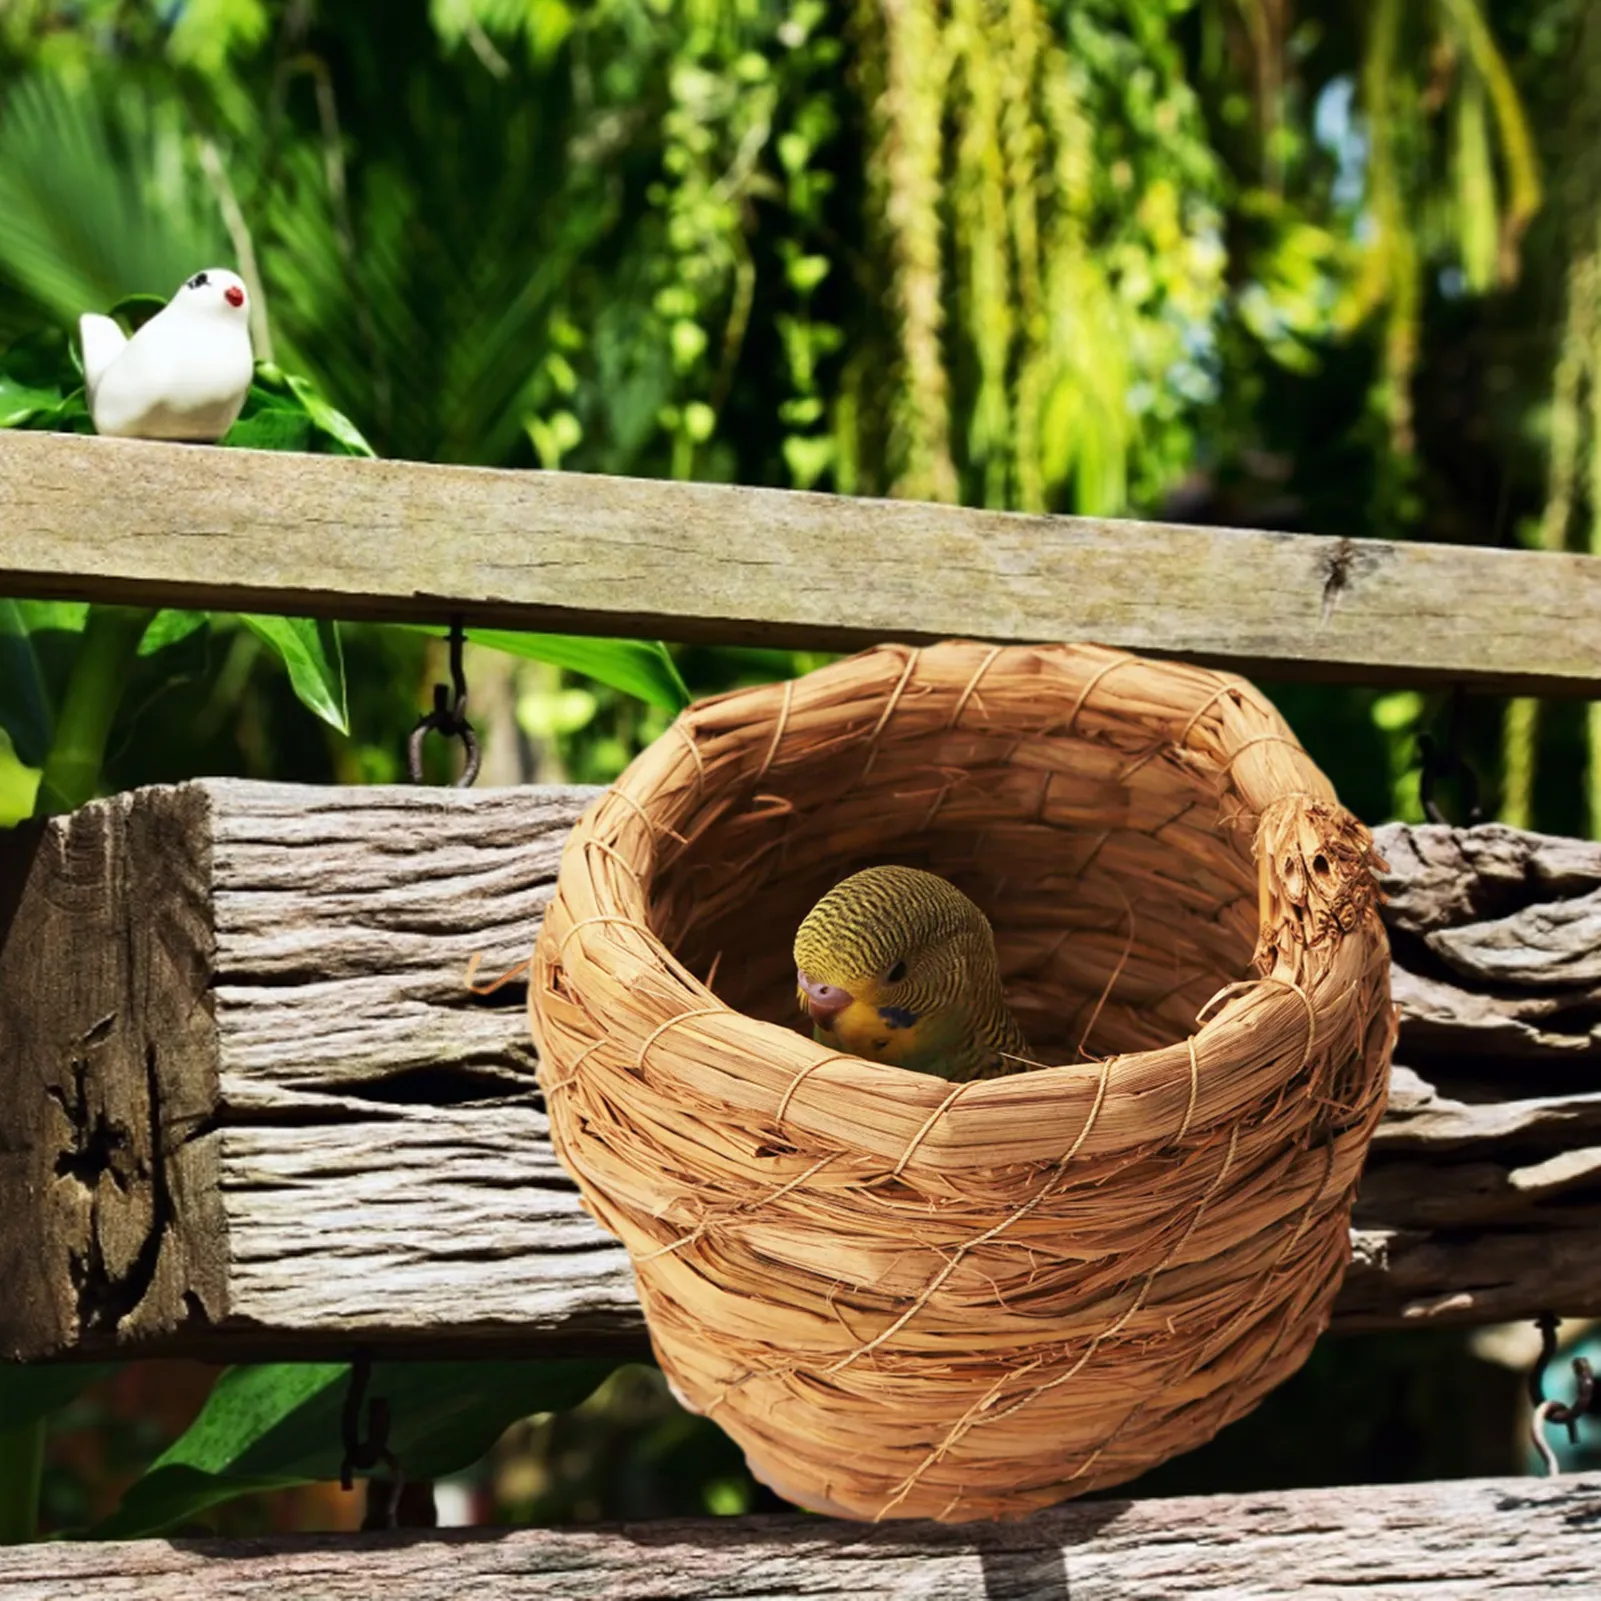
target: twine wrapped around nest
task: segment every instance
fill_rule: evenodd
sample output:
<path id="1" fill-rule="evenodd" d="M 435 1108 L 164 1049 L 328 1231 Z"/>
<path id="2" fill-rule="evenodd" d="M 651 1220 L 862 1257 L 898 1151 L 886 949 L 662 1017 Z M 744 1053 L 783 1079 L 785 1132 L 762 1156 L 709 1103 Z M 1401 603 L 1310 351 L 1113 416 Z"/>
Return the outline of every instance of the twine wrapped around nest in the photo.
<path id="1" fill-rule="evenodd" d="M 1241 678 L 1093 647 L 1002 648 L 960 642 L 872 651 L 786 684 L 731 693 L 689 709 L 588 812 L 571 837 L 535 953 L 529 1006 L 556 1147 L 594 1216 L 628 1246 L 658 1359 L 679 1393 L 744 1446 L 755 1472 L 800 1505 L 859 1518 L 924 1516 L 954 1521 L 1019 1514 L 1129 1477 L 1205 1441 L 1298 1367 L 1324 1325 L 1348 1256 L 1348 1212 L 1368 1141 L 1384 1105 L 1394 1025 L 1369 838 L 1266 700 Z M 943 872 L 980 903 L 994 924 L 1009 1001 L 1047 1068 L 961 1085 L 838 1054 L 800 1033 L 790 941 L 819 894 L 857 866 L 891 859 Z"/>

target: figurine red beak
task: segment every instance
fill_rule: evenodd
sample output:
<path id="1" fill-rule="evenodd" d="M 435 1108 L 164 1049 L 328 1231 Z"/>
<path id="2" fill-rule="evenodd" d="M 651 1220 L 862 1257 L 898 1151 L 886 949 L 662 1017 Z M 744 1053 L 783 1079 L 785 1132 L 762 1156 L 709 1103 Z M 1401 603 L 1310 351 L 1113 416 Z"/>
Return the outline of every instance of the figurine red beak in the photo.
<path id="1" fill-rule="evenodd" d="M 243 305 L 245 298 L 245 291 L 237 285 L 228 285 L 224 291 L 224 297 L 231 306 L 238 307 Z"/>

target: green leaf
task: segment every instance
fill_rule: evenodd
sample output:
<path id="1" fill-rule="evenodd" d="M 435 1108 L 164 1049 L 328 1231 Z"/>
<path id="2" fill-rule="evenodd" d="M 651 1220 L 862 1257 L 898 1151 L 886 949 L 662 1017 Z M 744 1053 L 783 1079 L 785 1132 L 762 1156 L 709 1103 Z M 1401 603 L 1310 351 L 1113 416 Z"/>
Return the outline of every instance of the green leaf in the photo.
<path id="1" fill-rule="evenodd" d="M 375 454 L 353 423 L 321 396 L 309 380 L 295 374 L 287 373 L 273 363 L 258 362 L 255 376 L 238 420 L 219 443 L 229 447 L 309 453 L 332 448 L 332 453 L 371 457 Z"/>
<path id="2" fill-rule="evenodd" d="M 153 618 L 140 642 L 138 652 L 139 656 L 148 656 L 191 635 L 210 622 L 209 612 L 167 609 L 161 611 Z"/>
<path id="3" fill-rule="evenodd" d="M 90 608 L 87 602 L 21 600 L 14 603 L 18 608 L 22 621 L 30 634 L 36 636 L 47 633 L 76 634 L 83 631 L 87 623 Z"/>
<path id="4" fill-rule="evenodd" d="M 76 351 L 60 328 L 46 327 L 32 330 L 11 343 L 0 356 L 0 427 L 60 431 L 92 431 L 84 398 Z"/>
<path id="5" fill-rule="evenodd" d="M 318 428 L 340 444 L 348 454 L 374 458 L 375 452 L 352 422 L 323 398 L 309 381 L 291 373 L 286 379 L 290 389 Z"/>
<path id="6" fill-rule="evenodd" d="M 82 631 L 89 608 L 81 603 L 16 601 L 0 598 L 0 725 L 7 731 L 17 758 L 28 767 L 42 766 L 54 732 L 54 713 L 48 678 L 39 652 L 39 636 L 49 633 L 76 634 Z"/>
<path id="7" fill-rule="evenodd" d="M 23 764 L 16 755 L 11 739 L 4 726 L 0 723 L 0 828 L 9 828 L 34 815 L 42 769 Z"/>
<path id="8" fill-rule="evenodd" d="M 8 1430 L 47 1416 L 64 1406 L 91 1384 L 116 1371 L 121 1363 L 65 1363 L 61 1364 L 0 1364 L 0 1428 Z"/>
<path id="9" fill-rule="evenodd" d="M 164 296 L 146 293 L 134 293 L 122 297 L 112 307 L 108 315 L 125 324 L 129 333 L 137 331 L 142 325 L 164 309 L 168 302 Z"/>
<path id="10" fill-rule="evenodd" d="M 217 79 L 224 74 L 231 54 L 245 55 L 264 38 L 271 24 L 265 0 L 188 0 L 184 5 L 169 7 L 162 20 L 172 23 L 167 48 L 173 60 L 209 79 Z"/>
<path id="11" fill-rule="evenodd" d="M 243 415 L 234 423 L 219 442 L 224 447 L 297 452 L 306 453 L 312 449 L 313 423 L 308 414 L 303 411 L 276 406 Z"/>
<path id="12" fill-rule="evenodd" d="M 683 416 L 685 430 L 691 440 L 701 444 L 710 438 L 716 427 L 716 415 L 711 406 L 701 401 L 691 401 L 684 407 Z"/>
<path id="13" fill-rule="evenodd" d="M 812 152 L 811 142 L 801 132 L 789 131 L 780 135 L 776 143 L 776 147 L 780 162 L 787 173 L 796 174 L 804 168 Z"/>
<path id="14" fill-rule="evenodd" d="M 53 405 L 17 416 L 7 426 L 33 430 L 66 433 L 93 434 L 95 431 L 82 388 L 77 388 Z"/>
<path id="15" fill-rule="evenodd" d="M 13 342 L 0 356 L 0 428 L 22 428 L 70 431 L 87 418 L 75 352 L 60 329 L 43 328 L 30 331 Z"/>
<path id="16" fill-rule="evenodd" d="M 11 342 L 0 357 L 0 373 L 19 384 L 42 389 L 69 390 L 79 383 L 79 373 L 74 363 L 71 342 L 60 328 L 46 326 L 30 330 Z"/>
<path id="17" fill-rule="evenodd" d="M 618 640 L 475 628 L 468 631 L 469 642 L 525 658 L 559 665 L 623 691 L 674 714 L 689 704 L 690 695 L 670 654 L 660 642 Z M 403 625 L 437 637 L 448 637 L 449 627 L 434 625 Z"/>
<path id="18" fill-rule="evenodd" d="M 703 355 L 708 343 L 708 337 L 704 329 L 697 323 L 686 318 L 674 322 L 669 333 L 669 340 L 675 364 L 680 371 L 688 370 Z"/>
<path id="19" fill-rule="evenodd" d="M 348 710 L 343 656 L 337 623 L 327 620 L 294 619 L 263 615 L 242 615 L 241 621 L 282 657 L 297 697 L 320 718 L 343 733 L 348 733 Z"/>
<path id="20" fill-rule="evenodd" d="M 782 452 L 796 488 L 803 490 L 809 489 L 829 467 L 835 452 L 835 441 L 826 437 L 815 438 L 793 435 L 783 439 Z"/>
<path id="21" fill-rule="evenodd" d="M 791 285 L 800 293 L 808 293 L 819 286 L 830 271 L 831 263 L 827 257 L 816 255 L 797 255 L 789 261 L 786 271 L 786 275 Z"/>
<path id="22" fill-rule="evenodd" d="M 19 760 L 29 766 L 40 766 L 50 742 L 53 716 L 49 695 L 40 663 L 18 602 L 0 598 L 0 724 L 6 731 Z"/>
<path id="23" fill-rule="evenodd" d="M 824 415 L 825 407 L 822 399 L 818 394 L 794 397 L 782 403 L 777 410 L 780 420 L 792 426 L 808 427 L 820 421 Z"/>
<path id="24" fill-rule="evenodd" d="M 347 1364 L 286 1364 L 230 1368 L 221 1374 L 196 1422 L 126 1492 L 119 1507 L 90 1532 L 98 1538 L 135 1538 L 155 1534 L 242 1493 L 338 1478 L 343 1453 L 341 1419 L 350 1369 Z M 408 1479 L 433 1479 L 456 1472 L 481 1457 L 510 1423 L 534 1413 L 564 1410 L 585 1399 L 615 1366 L 604 1359 L 541 1362 L 376 1363 L 366 1397 L 386 1400 L 390 1417 L 389 1444 Z"/>
<path id="25" fill-rule="evenodd" d="M 56 410 L 60 406 L 62 398 L 59 390 L 23 384 L 0 371 L 0 428 L 14 428 L 43 412 Z"/>

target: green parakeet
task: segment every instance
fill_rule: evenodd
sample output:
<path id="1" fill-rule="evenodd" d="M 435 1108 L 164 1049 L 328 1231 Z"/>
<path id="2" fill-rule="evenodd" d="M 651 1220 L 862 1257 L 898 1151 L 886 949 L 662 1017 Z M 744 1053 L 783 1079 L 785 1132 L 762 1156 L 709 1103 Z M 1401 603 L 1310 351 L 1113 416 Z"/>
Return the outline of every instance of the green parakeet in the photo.
<path id="1" fill-rule="evenodd" d="M 852 1054 L 957 1081 L 1008 1074 L 1029 1065 L 1027 1044 L 1004 999 L 992 929 L 982 911 L 951 883 L 932 873 L 903 866 L 879 866 L 855 872 L 823 896 L 800 924 L 794 944 L 799 1001 L 812 1018 L 816 1040 Z"/>

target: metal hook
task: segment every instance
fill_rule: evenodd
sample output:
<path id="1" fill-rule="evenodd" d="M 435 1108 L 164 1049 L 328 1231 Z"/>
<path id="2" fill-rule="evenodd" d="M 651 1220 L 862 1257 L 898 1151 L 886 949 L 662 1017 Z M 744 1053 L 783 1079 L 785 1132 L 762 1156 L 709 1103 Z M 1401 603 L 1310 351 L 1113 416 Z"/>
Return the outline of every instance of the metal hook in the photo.
<path id="1" fill-rule="evenodd" d="M 368 1408 L 368 1439 L 360 1438 L 362 1404 L 371 1375 L 371 1354 L 362 1348 L 354 1357 L 341 1415 L 343 1454 L 340 1471 L 340 1485 L 347 1491 L 353 1489 L 355 1472 L 369 1470 L 382 1462 L 389 1470 L 391 1485 L 386 1515 L 386 1527 L 395 1527 L 405 1479 L 399 1461 L 388 1445 L 390 1414 L 387 1398 L 375 1397 Z"/>
<path id="2" fill-rule="evenodd" d="M 1588 1413 L 1601 1415 L 1601 1396 L 1590 1361 L 1576 1356 L 1572 1362 L 1576 1385 L 1575 1400 L 1570 1404 L 1547 1399 L 1544 1390 L 1545 1370 L 1555 1356 L 1557 1347 L 1556 1331 L 1561 1319 L 1546 1311 L 1537 1320 L 1542 1342 L 1540 1355 L 1529 1377 L 1530 1398 L 1533 1405 L 1532 1438 L 1550 1477 L 1560 1472 L 1555 1454 L 1543 1432 L 1548 1422 L 1566 1426 L 1571 1444 L 1578 1444 L 1578 1420 Z"/>
<path id="3" fill-rule="evenodd" d="M 451 686 L 435 683 L 433 709 L 420 718 L 411 733 L 408 744 L 408 771 L 412 783 L 423 783 L 422 742 L 427 733 L 432 730 L 461 741 L 465 757 L 464 770 L 456 782 L 456 787 L 470 787 L 476 779 L 481 765 L 481 752 L 475 732 L 465 714 L 468 692 L 463 663 L 465 636 L 463 620 L 459 614 L 451 617 L 449 637 Z"/>

